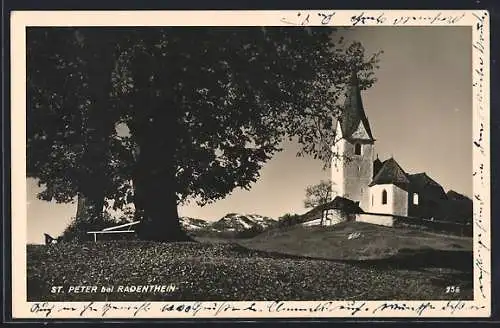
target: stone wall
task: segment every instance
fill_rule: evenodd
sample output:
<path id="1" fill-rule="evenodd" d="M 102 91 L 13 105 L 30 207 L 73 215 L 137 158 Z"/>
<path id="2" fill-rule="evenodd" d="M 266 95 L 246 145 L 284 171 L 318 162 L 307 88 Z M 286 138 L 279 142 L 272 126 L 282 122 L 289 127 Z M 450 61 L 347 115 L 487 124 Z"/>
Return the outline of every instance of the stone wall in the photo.
<path id="1" fill-rule="evenodd" d="M 356 221 L 363 222 L 391 227 L 394 226 L 395 219 L 391 216 L 374 215 L 370 214 L 360 214 L 356 216 Z"/>

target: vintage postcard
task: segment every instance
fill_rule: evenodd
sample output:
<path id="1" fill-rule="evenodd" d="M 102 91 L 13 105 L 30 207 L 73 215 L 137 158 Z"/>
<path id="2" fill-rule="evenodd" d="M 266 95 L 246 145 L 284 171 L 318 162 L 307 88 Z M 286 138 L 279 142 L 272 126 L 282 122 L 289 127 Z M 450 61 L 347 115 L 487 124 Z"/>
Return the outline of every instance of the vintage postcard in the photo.
<path id="1" fill-rule="evenodd" d="M 329 10 L 257 11 L 15 11 L 11 13 L 12 155 L 12 312 L 13 319 L 236 318 L 402 318 L 482 318 L 491 316 L 489 62 L 490 25 L 487 11 L 457 10 Z"/>

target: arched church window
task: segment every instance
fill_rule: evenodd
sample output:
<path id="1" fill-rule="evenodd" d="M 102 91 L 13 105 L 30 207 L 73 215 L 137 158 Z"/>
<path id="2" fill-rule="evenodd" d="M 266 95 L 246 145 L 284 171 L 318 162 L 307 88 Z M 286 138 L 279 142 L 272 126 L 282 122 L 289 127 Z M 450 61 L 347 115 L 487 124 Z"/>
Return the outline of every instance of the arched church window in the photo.
<path id="1" fill-rule="evenodd" d="M 384 189 L 382 192 L 382 204 L 387 204 L 387 191 Z"/>
<path id="2" fill-rule="evenodd" d="M 355 156 L 356 155 L 361 155 L 361 144 L 357 143 L 356 142 L 354 149 Z"/>

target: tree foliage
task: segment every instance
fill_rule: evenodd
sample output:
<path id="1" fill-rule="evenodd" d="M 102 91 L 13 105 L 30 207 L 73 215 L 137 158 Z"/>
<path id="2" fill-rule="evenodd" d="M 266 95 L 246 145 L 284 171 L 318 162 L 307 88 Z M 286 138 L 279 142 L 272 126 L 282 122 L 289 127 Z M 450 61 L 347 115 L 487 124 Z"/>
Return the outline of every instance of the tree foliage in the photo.
<path id="1" fill-rule="evenodd" d="M 278 218 L 278 227 L 287 227 L 295 225 L 303 222 L 302 220 L 302 216 L 297 214 L 293 214 L 287 213 L 282 216 Z"/>
<path id="2" fill-rule="evenodd" d="M 263 233 L 263 232 L 267 229 L 259 225 L 255 225 L 248 229 L 247 229 L 237 232 L 235 236 L 236 238 L 247 239 L 255 237 Z"/>
<path id="3" fill-rule="evenodd" d="M 114 98 L 109 96 L 111 89 L 111 74 L 116 64 L 116 33 L 112 30 L 102 30 L 90 29 L 82 33 L 80 29 L 68 28 L 30 28 L 27 32 L 27 78 L 28 83 L 27 112 L 27 176 L 36 178 L 44 188 L 39 195 L 39 199 L 70 203 L 78 194 L 80 202 L 88 197 L 93 198 L 90 205 L 95 206 L 97 211 L 102 211 L 104 197 L 115 198 L 116 190 L 122 189 L 128 175 L 127 168 L 130 163 L 126 141 L 120 140 L 116 133 L 115 124 L 121 116 L 114 103 Z"/>
<path id="4" fill-rule="evenodd" d="M 28 175 L 39 179 L 45 188 L 40 197 L 66 203 L 79 194 L 101 210 L 100 201 L 105 198 L 114 199 L 116 208 L 133 201 L 139 217 L 145 222 L 155 222 L 154 227 L 147 230 L 160 233 L 179 230 L 177 207 L 179 203 L 195 200 L 201 205 L 223 198 L 237 188 L 248 188 L 258 179 L 260 168 L 277 152 L 285 139 L 296 137 L 302 146 L 299 155 L 311 155 L 328 163 L 332 157 L 331 146 L 334 132 L 330 123 L 340 111 L 341 93 L 353 69 L 359 71 L 362 87 L 367 88 L 375 81 L 373 73 L 379 56 L 365 58 L 363 47 L 358 42 L 346 46 L 332 43 L 332 29 L 295 27 L 277 28 L 182 28 L 123 28 L 33 29 L 28 34 Z M 125 124 L 130 132 L 128 136 L 118 136 L 116 129 L 117 124 Z M 135 187 L 131 195 L 130 179 Z M 151 240 L 162 236 L 149 236 Z"/>
<path id="5" fill-rule="evenodd" d="M 306 199 L 304 200 L 304 204 L 305 208 L 314 208 L 321 205 L 325 204 L 331 201 L 332 195 L 332 182 L 328 180 L 321 180 L 319 184 L 308 186 L 306 189 Z"/>

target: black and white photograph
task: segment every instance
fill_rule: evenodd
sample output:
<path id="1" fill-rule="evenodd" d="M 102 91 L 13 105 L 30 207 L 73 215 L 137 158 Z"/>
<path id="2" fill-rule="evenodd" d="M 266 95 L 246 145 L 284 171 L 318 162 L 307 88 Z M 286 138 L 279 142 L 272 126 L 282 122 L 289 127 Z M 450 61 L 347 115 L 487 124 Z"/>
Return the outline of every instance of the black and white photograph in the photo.
<path id="1" fill-rule="evenodd" d="M 207 312 L 207 316 L 334 316 L 388 316 L 403 312 L 405 316 L 462 316 L 489 311 L 489 253 L 489 198 L 489 146 L 487 136 L 487 80 L 481 75 L 486 45 L 478 22 L 486 22 L 482 12 L 348 12 L 273 12 L 275 23 L 225 24 L 221 13 L 219 25 L 158 23 L 100 24 L 28 24 L 23 32 L 24 99 L 25 113 L 21 134 L 25 133 L 25 162 L 16 167 L 24 172 L 23 219 L 13 220 L 13 229 L 24 230 L 14 241 L 21 249 L 12 254 L 26 259 L 12 272 L 29 316 L 113 316 L 113 311 L 148 317 L 157 303 L 155 317 L 194 316 Z M 127 308 L 121 302 L 137 305 Z"/>

